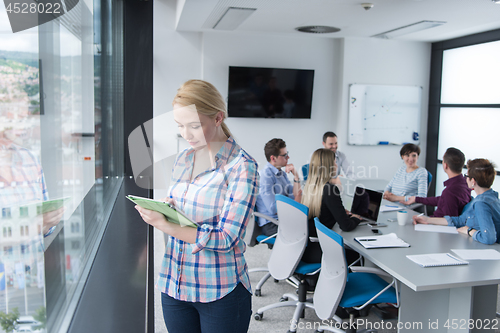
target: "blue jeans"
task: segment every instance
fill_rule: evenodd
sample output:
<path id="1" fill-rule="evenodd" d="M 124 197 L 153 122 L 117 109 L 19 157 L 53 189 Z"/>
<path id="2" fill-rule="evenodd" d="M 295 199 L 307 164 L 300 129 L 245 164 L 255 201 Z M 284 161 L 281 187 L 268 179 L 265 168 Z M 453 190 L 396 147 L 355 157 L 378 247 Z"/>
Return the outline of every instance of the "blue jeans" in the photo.
<path id="1" fill-rule="evenodd" d="M 240 282 L 234 290 L 227 295 L 220 299 L 209 303 L 189 302 L 177 300 L 164 293 L 161 294 L 164 320 L 169 333 L 247 333 L 251 315 L 251 295 Z"/>

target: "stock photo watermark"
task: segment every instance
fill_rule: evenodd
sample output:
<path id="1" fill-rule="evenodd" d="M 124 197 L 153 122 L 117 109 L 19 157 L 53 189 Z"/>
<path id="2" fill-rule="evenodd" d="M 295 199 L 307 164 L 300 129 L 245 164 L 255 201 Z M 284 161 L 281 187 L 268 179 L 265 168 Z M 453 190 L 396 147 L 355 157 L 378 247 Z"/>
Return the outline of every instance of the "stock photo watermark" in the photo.
<path id="1" fill-rule="evenodd" d="M 79 0 L 4 0 L 5 7 L 11 26 L 12 32 L 15 33 L 35 27 L 53 20 L 63 15 L 73 9 L 79 2 Z"/>

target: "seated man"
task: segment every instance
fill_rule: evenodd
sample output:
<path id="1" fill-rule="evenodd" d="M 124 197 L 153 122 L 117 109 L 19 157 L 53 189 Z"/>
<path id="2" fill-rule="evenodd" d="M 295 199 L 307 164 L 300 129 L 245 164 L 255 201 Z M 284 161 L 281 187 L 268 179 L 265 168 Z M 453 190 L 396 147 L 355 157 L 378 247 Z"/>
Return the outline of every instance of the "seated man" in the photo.
<path id="1" fill-rule="evenodd" d="M 344 173 L 345 177 L 350 179 L 354 179 L 354 172 L 353 168 L 350 163 L 347 159 L 345 154 L 339 151 L 338 150 L 338 142 L 337 135 L 333 132 L 326 132 L 323 136 L 323 141 L 322 143 L 324 148 L 328 149 L 334 152 L 336 160 L 337 170 L 337 175 L 340 175 L 341 170 Z"/>
<path id="2" fill-rule="evenodd" d="M 286 144 L 282 139 L 275 138 L 266 143 L 264 150 L 266 158 L 268 162 L 260 172 L 260 184 L 259 193 L 256 203 L 256 211 L 276 219 L 278 218 L 275 197 L 276 194 L 281 194 L 291 198 L 300 203 L 302 192 L 300 186 L 300 180 L 297 172 L 293 165 L 288 163 L 289 156 L 287 151 Z M 264 235 L 270 236 L 276 233 L 278 226 L 270 221 L 259 217 L 257 221 Z M 293 186 L 285 173 L 292 173 L 294 178 Z M 286 168 L 283 170 L 280 168 Z"/>
<path id="3" fill-rule="evenodd" d="M 459 149 L 453 148 L 448 148 L 443 157 L 443 168 L 449 179 L 444 182 L 445 189 L 442 192 L 441 196 L 435 197 L 423 197 L 413 196 L 409 197 L 407 201 L 403 201 L 403 203 L 409 205 L 415 203 L 420 203 L 432 206 L 437 206 L 437 209 L 432 216 L 436 217 L 453 216 L 459 216 L 461 213 L 464 207 L 471 199 L 471 190 L 468 186 L 465 177 L 463 177 L 462 172 L 465 161 L 465 156 Z"/>

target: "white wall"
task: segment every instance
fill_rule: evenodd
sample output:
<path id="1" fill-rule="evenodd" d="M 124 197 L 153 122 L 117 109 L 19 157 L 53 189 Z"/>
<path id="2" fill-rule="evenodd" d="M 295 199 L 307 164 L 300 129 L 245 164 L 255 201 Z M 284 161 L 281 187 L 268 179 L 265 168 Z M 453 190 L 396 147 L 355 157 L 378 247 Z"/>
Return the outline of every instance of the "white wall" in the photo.
<path id="1" fill-rule="evenodd" d="M 170 0 L 155 1 L 154 20 L 154 110 L 155 116 L 171 109 L 171 101 L 181 83 L 192 78 L 202 78 L 214 84 L 221 92 L 223 96 L 227 96 L 228 66 L 243 66 L 315 69 L 312 111 L 312 119 L 252 119 L 230 118 L 227 123 L 233 134 L 244 149 L 262 165 L 265 161 L 263 150 L 264 144 L 273 137 L 284 138 L 291 153 L 290 162 L 298 166 L 307 162 L 312 152 L 321 146 L 322 134 L 331 129 L 339 135 L 340 151 L 344 151 L 357 167 L 376 167 L 379 172 L 365 175 L 389 180 L 402 162 L 399 156 L 399 146 L 347 146 L 347 135 L 348 85 L 354 83 L 422 86 L 424 94 L 422 117 L 420 165 L 424 166 L 430 62 L 430 43 L 392 41 L 371 39 L 334 39 L 315 36 L 302 36 L 259 34 L 246 34 L 235 32 L 186 33 L 174 31 L 175 9 Z"/>
<path id="2" fill-rule="evenodd" d="M 399 166 L 403 163 L 399 154 L 401 146 L 353 146 L 347 145 L 348 131 L 348 88 L 350 84 L 412 85 L 423 86 L 423 107 L 421 120 L 420 141 L 421 152 L 418 164 L 425 167 L 427 130 L 428 98 L 430 71 L 431 43 L 407 42 L 369 38 L 348 38 L 343 40 L 342 46 L 343 56 L 343 81 L 341 87 L 339 109 L 344 111 L 337 113 L 337 117 L 334 121 L 334 127 L 339 138 L 340 150 L 345 152 L 356 167 L 356 171 L 362 172 L 374 166 L 378 168 L 378 178 L 390 180 Z M 376 176 L 372 171 L 372 179 Z"/>
<path id="3" fill-rule="evenodd" d="M 339 74 L 338 58 L 341 53 L 340 46 L 340 40 L 335 40 L 323 38 L 277 36 L 270 36 L 258 34 L 246 34 L 227 32 L 223 33 L 216 32 L 203 34 L 203 79 L 213 83 L 220 90 L 223 96 L 227 96 L 228 66 L 242 66 L 315 69 L 311 119 L 256 119 L 228 118 L 227 123 L 240 145 L 263 166 L 266 162 L 263 150 L 265 143 L 275 137 L 282 138 L 287 143 L 287 147 L 290 152 L 290 162 L 299 167 L 307 162 L 312 152 L 321 146 L 322 133 L 330 129 L 333 119 L 339 89 L 338 82 Z"/>

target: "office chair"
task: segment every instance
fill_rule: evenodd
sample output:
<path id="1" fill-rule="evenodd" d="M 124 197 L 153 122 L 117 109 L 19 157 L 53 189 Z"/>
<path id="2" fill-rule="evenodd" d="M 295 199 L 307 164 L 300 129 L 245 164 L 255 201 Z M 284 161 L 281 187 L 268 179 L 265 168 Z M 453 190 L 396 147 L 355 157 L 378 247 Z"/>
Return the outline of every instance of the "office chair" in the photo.
<path id="1" fill-rule="evenodd" d="M 274 245 L 277 234 L 267 236 L 261 233 L 261 229 L 258 224 L 256 220 L 257 217 L 262 217 L 272 222 L 273 223 L 278 224 L 278 221 L 269 216 L 258 212 L 253 212 L 254 217 L 250 219 L 246 230 L 253 230 L 248 239 L 245 235 L 245 242 L 251 247 L 260 244 Z M 271 276 L 267 267 L 260 267 L 249 269 L 248 273 L 259 272 L 267 272 L 259 281 L 255 288 L 254 293 L 255 296 L 260 297 L 261 295 L 261 288 L 265 283 Z M 276 279 L 275 282 L 279 282 Z"/>
<path id="2" fill-rule="evenodd" d="M 305 275 L 314 275 L 320 270 L 320 263 L 310 264 L 305 263 L 300 260 L 307 244 L 308 238 L 308 208 L 305 206 L 283 195 L 276 195 L 276 200 L 277 208 L 280 224 L 279 223 L 278 234 L 268 264 L 269 272 L 275 279 L 282 280 L 288 279 L 294 274 L 298 274 L 300 278 L 298 292 L 298 297 L 294 294 L 286 294 L 282 296 L 282 301 L 277 303 L 268 305 L 257 310 L 254 316 L 255 320 L 262 320 L 264 312 L 271 309 L 283 307 L 295 307 L 295 311 L 291 323 L 289 332 L 296 332 L 297 323 L 302 316 L 305 308 L 313 308 L 312 301 L 307 299 L 307 289 L 308 285 L 305 279 Z"/>
<path id="3" fill-rule="evenodd" d="M 429 191 L 433 176 L 432 175 L 428 170 L 428 191 Z M 427 205 L 424 205 L 424 214 L 427 216 L 428 215 L 427 210 Z"/>
<path id="4" fill-rule="evenodd" d="M 399 308 L 399 300 L 396 280 L 391 276 L 378 268 L 357 266 L 351 266 L 352 273 L 348 273 L 347 265 L 345 260 L 343 238 L 337 233 L 321 224 L 318 218 L 315 218 L 315 224 L 323 253 L 321 265 L 321 270 L 313 298 L 314 308 L 318 317 L 324 321 L 332 318 L 341 325 L 343 320 L 334 314 L 338 306 L 358 310 L 364 309 L 371 304 L 380 303 L 395 303 Z M 329 326 L 320 326 L 316 332 L 330 331 L 352 333 L 356 332 L 354 321 L 354 316 L 351 312 L 349 325 L 343 325 L 350 327 L 345 331 Z M 393 278 L 391 283 L 385 282 L 379 275 Z M 365 332 L 376 332 L 371 329 Z"/>
<path id="5" fill-rule="evenodd" d="M 308 177 L 309 169 L 309 164 L 306 164 L 302 166 L 303 180 L 306 181 Z"/>

